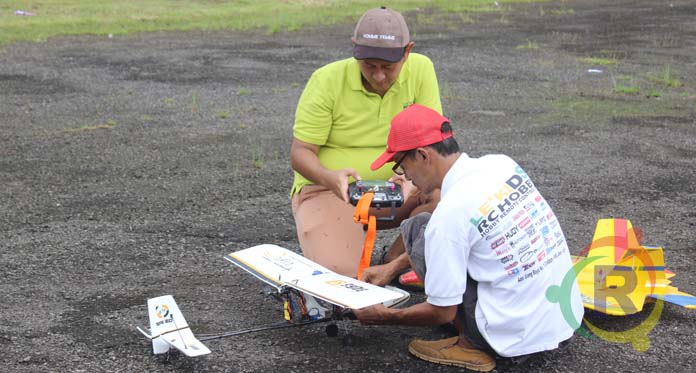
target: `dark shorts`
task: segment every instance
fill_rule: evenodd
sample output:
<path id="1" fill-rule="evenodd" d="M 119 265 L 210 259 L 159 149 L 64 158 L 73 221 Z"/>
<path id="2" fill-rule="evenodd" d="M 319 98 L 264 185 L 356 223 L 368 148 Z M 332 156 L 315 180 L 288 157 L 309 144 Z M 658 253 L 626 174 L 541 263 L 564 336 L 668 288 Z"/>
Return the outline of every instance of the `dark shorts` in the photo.
<path id="1" fill-rule="evenodd" d="M 460 336 L 469 342 L 476 348 L 487 352 L 495 356 L 495 352 L 481 334 L 476 323 L 475 312 L 478 296 L 477 292 L 479 283 L 467 275 L 467 284 L 462 303 L 458 305 L 457 320 L 459 324 Z M 418 276 L 424 280 L 427 269 L 424 256 L 425 242 L 424 232 L 431 215 L 430 213 L 420 213 L 402 222 L 401 227 L 404 244 L 413 268 Z"/>

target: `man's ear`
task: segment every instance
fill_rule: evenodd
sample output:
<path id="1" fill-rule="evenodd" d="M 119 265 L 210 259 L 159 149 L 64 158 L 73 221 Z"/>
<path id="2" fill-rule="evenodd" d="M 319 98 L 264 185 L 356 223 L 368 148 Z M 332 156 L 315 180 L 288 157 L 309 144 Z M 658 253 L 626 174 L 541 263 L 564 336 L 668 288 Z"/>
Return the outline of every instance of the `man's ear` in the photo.
<path id="1" fill-rule="evenodd" d="M 423 160 L 427 160 L 429 157 L 429 155 L 426 149 L 422 147 L 418 147 L 416 151 L 419 155 L 420 154 L 423 159 Z"/>
<path id="2" fill-rule="evenodd" d="M 405 46 L 404 51 L 404 55 L 402 59 L 404 61 L 408 58 L 408 54 L 409 56 L 411 50 L 415 44 L 413 41 L 411 41 Z"/>
<path id="3" fill-rule="evenodd" d="M 409 42 L 405 48 L 405 53 L 410 53 L 411 49 L 414 47 L 415 43 L 416 42 L 410 41 L 412 42 Z"/>

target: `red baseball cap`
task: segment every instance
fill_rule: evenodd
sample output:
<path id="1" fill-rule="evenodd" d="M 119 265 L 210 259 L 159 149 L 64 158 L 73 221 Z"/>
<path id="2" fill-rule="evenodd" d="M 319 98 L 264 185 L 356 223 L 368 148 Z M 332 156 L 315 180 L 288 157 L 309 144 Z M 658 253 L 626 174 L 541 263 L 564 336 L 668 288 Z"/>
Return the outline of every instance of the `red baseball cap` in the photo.
<path id="1" fill-rule="evenodd" d="M 376 170 L 383 166 L 385 163 L 393 161 L 394 155 L 398 152 L 407 151 L 437 143 L 453 136 L 452 132 L 442 133 L 441 128 L 443 123 L 449 123 L 449 120 L 434 110 L 418 104 L 413 104 L 399 113 L 392 119 L 390 130 L 387 141 L 387 146 L 386 151 L 375 160 L 371 165 L 371 170 Z"/>

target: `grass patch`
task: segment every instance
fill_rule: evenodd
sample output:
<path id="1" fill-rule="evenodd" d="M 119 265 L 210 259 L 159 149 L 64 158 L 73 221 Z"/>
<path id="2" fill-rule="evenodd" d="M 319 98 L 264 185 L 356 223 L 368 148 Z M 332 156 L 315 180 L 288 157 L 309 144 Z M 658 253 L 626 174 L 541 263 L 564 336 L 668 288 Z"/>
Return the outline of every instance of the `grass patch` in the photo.
<path id="1" fill-rule="evenodd" d="M 659 73 L 655 74 L 648 74 L 647 77 L 649 81 L 662 85 L 668 88 L 675 88 L 682 87 L 684 84 L 676 77 L 672 71 L 670 66 L 668 64 L 663 71 Z"/>
<path id="2" fill-rule="evenodd" d="M 193 113 L 197 113 L 199 109 L 199 105 L 198 92 L 199 91 L 195 90 L 192 92 L 191 105 L 191 112 Z"/>
<path id="3" fill-rule="evenodd" d="M 557 8 L 559 9 L 554 9 L 550 10 L 550 13 L 553 15 L 574 15 L 574 10 L 571 8 Z"/>
<path id="4" fill-rule="evenodd" d="M 238 30 L 261 29 L 268 33 L 297 30 L 308 25 L 323 25 L 355 23 L 365 10 L 382 4 L 369 0 L 248 0 L 228 1 L 210 0 L 190 1 L 150 0 L 146 1 L 126 0 L 117 1 L 97 0 L 86 1 L 70 0 L 46 0 L 39 2 L 15 1 L 0 1 L 0 46 L 19 41 L 41 42 L 55 36 L 74 35 L 123 35 L 142 32 L 162 31 L 213 30 Z M 420 12 L 424 8 L 436 9 L 448 13 L 494 12 L 504 10 L 499 4 L 541 2 L 532 0 L 431 0 L 425 3 L 421 0 L 403 0 L 391 6 L 407 15 L 407 20 L 413 20 L 412 12 Z M 15 10 L 22 10 L 36 14 L 33 16 L 14 16 Z"/>
<path id="5" fill-rule="evenodd" d="M 559 15 L 573 15 L 575 11 L 571 8 L 556 8 L 548 11 L 549 14 L 558 16 Z M 543 6 L 540 6 L 539 9 L 539 13 L 538 13 L 540 17 L 544 17 L 547 13 Z"/>
<path id="6" fill-rule="evenodd" d="M 238 95 L 241 96 L 245 96 L 251 94 L 251 91 L 249 89 L 245 88 L 240 88 L 238 92 Z"/>
<path id="7" fill-rule="evenodd" d="M 226 111 L 221 111 L 217 113 L 218 118 L 222 119 L 226 119 L 230 116 L 230 112 Z"/>
<path id="8" fill-rule="evenodd" d="M 658 90 L 654 89 L 651 89 L 646 95 L 647 98 L 659 98 L 662 96 L 662 92 Z"/>
<path id="9" fill-rule="evenodd" d="M 631 95 L 632 94 L 636 94 L 640 93 L 640 89 L 634 82 L 633 78 L 629 76 L 621 76 L 615 77 L 612 73 L 611 77 L 613 88 L 614 93 Z"/>
<path id="10" fill-rule="evenodd" d="M 445 82 L 442 87 L 440 91 L 441 91 L 441 97 L 446 100 L 464 100 L 465 98 L 464 96 L 456 95 L 450 87 L 449 83 Z"/>
<path id="11" fill-rule="evenodd" d="M 635 86 L 619 84 L 618 84 L 614 86 L 614 91 L 615 93 L 624 94 L 628 94 L 628 95 L 632 94 L 636 94 L 640 93 L 640 88 Z"/>
<path id="12" fill-rule="evenodd" d="M 515 49 L 520 50 L 532 50 L 539 49 L 539 45 L 536 41 L 532 41 L 528 39 L 526 44 L 519 45 L 515 47 Z"/>
<path id="13" fill-rule="evenodd" d="M 587 64 L 595 66 L 613 66 L 617 65 L 619 61 L 617 59 L 613 58 L 591 57 L 587 57 L 585 58 L 581 58 L 580 61 Z"/>
<path id="14" fill-rule="evenodd" d="M 264 152 L 260 148 L 256 147 L 257 148 L 252 149 L 252 158 L 251 163 L 252 167 L 256 168 L 257 169 L 262 169 L 265 165 L 266 161 Z"/>
<path id="15" fill-rule="evenodd" d="M 571 119 L 578 122 L 583 122 L 605 120 L 615 117 L 628 116 L 662 116 L 683 115 L 683 110 L 676 107 L 668 100 L 656 100 L 642 99 L 640 95 L 630 99 L 612 99 L 611 96 L 603 97 L 599 96 L 590 98 L 584 97 L 562 97 L 556 100 L 552 103 L 548 114 L 543 115 L 546 122 L 551 122 Z"/>
<path id="16" fill-rule="evenodd" d="M 93 131 L 101 129 L 109 129 L 114 128 L 117 124 L 117 122 L 113 120 L 108 120 L 106 123 L 93 125 L 87 125 L 75 128 L 68 128 L 63 130 L 63 132 L 73 133 Z"/>

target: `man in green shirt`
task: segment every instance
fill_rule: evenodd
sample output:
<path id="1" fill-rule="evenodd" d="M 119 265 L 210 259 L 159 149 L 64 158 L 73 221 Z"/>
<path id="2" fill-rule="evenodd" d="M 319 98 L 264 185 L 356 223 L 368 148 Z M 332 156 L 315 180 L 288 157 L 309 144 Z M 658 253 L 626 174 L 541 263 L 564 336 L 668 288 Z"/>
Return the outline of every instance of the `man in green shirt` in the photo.
<path id="1" fill-rule="evenodd" d="M 425 56 L 411 52 L 413 46 L 405 20 L 401 14 L 391 9 L 382 7 L 369 10 L 362 17 L 355 28 L 353 58 L 333 62 L 316 70 L 307 83 L 297 106 L 291 151 L 291 164 L 294 171 L 294 181 L 291 193 L 293 211 L 300 245 L 305 256 L 338 273 L 352 277 L 356 276 L 365 236 L 362 226 L 352 221 L 354 207 L 348 203 L 348 184 L 354 180 L 387 180 L 395 176 L 388 168 L 372 171 L 369 165 L 385 148 L 391 119 L 409 105 L 417 103 L 442 112 L 437 80 L 432 62 Z M 392 279 L 397 271 L 408 267 L 408 257 L 403 253 L 403 243 L 397 238 L 389 265 L 368 268 L 362 277 L 367 281 L 382 285 Z M 396 227 L 404 219 L 416 212 L 433 211 L 439 195 L 422 196 L 406 183 L 404 189 L 407 199 L 403 206 L 398 209 L 395 222 L 382 225 L 378 228 Z"/>

